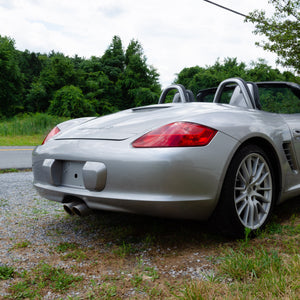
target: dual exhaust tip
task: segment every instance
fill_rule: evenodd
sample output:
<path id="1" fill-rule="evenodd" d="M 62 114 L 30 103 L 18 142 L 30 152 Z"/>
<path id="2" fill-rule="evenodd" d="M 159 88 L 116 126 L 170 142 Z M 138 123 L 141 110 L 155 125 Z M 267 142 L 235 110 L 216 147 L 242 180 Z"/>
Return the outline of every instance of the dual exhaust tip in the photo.
<path id="1" fill-rule="evenodd" d="M 75 201 L 76 202 L 72 202 L 64 203 L 63 207 L 66 213 L 67 213 L 72 216 L 76 215 L 80 217 L 86 216 L 90 214 L 91 213 L 91 209 L 83 202 Z"/>

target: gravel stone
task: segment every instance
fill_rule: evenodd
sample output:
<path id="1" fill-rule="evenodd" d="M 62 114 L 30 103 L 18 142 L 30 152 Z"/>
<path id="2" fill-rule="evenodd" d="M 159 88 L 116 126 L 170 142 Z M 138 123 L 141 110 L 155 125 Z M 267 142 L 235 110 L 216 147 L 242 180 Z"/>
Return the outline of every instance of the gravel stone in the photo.
<path id="1" fill-rule="evenodd" d="M 70 217 L 65 213 L 61 204 L 41 198 L 33 186 L 33 172 L 0 173 L 0 266 L 11 266 L 18 272 L 32 269 L 42 262 L 47 260 L 51 262 L 55 247 L 62 243 L 73 243 L 85 249 L 95 249 L 99 255 L 99 261 L 117 245 L 116 239 L 110 241 L 107 237 L 102 240 L 102 228 L 93 225 L 99 216 L 93 214 L 87 218 Z M 213 276 L 210 265 L 205 265 L 205 259 L 201 252 L 190 251 L 187 258 L 181 257 L 181 264 L 177 260 L 177 246 L 162 248 L 158 245 L 149 247 L 137 254 L 136 261 L 142 257 L 142 265 L 154 267 L 159 274 L 174 278 L 181 277 L 204 280 Z M 55 265 L 71 272 L 73 265 L 88 270 L 88 262 L 82 262 L 58 260 Z M 0 281 L 0 298 L 8 295 L 2 290 L 7 290 L 13 279 Z M 118 272 L 107 267 L 104 271 L 106 276 L 118 276 Z M 89 274 L 80 273 L 83 277 L 93 279 L 100 276 L 85 271 Z M 48 292 L 43 299 L 55 299 L 56 297 L 52 292 Z M 128 259 L 128 279 L 133 277 L 130 267 L 130 259 Z M 168 265 L 163 261 L 174 258 L 172 264 Z M 107 227 L 107 231 L 114 228 L 114 224 Z M 108 217 L 102 224 L 105 228 Z M 144 246 L 137 241 L 136 246 Z M 76 291 L 73 296 L 78 296 Z M 102 223 L 97 222 L 100 227 Z M 132 295 L 137 292 L 133 290 Z M 118 219 L 118 215 L 113 218 Z"/>

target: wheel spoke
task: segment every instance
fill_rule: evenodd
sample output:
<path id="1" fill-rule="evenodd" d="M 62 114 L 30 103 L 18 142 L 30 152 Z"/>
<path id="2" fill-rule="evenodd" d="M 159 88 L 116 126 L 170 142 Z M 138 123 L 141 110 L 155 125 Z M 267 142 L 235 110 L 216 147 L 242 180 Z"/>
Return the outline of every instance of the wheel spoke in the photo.
<path id="1" fill-rule="evenodd" d="M 268 203 L 269 203 L 272 201 L 259 193 L 255 192 L 254 195 L 255 197 L 261 200 L 261 202 Z"/>
<path id="2" fill-rule="evenodd" d="M 243 186 L 238 186 L 234 188 L 236 189 L 234 190 L 239 191 L 245 191 L 245 187 Z"/>
<path id="3" fill-rule="evenodd" d="M 237 204 L 242 201 L 247 197 L 247 193 L 242 193 L 242 194 L 238 196 L 235 200 L 236 205 Z"/>
<path id="4" fill-rule="evenodd" d="M 257 172 L 257 170 L 259 162 L 259 158 L 256 158 L 254 164 L 252 174 L 253 178 Z"/>
<path id="5" fill-rule="evenodd" d="M 249 206 L 249 219 L 248 221 L 250 226 L 253 227 L 254 225 L 254 207 L 252 202 Z"/>
<path id="6" fill-rule="evenodd" d="M 256 186 L 256 190 L 259 191 L 271 191 L 272 190 L 271 187 L 264 187 Z"/>
<path id="7" fill-rule="evenodd" d="M 266 211 L 260 202 L 256 202 L 256 205 L 259 212 L 264 214 L 268 213 Z"/>
<path id="8" fill-rule="evenodd" d="M 246 184 L 248 184 L 250 179 L 250 175 L 245 162 L 244 162 L 241 169 L 242 169 L 244 178 L 245 178 L 246 182 Z"/>
<path id="9" fill-rule="evenodd" d="M 252 163 L 252 158 L 250 157 L 245 161 L 247 162 L 245 162 L 247 166 L 246 167 L 247 171 L 249 175 L 249 180 L 250 178 L 253 174 Z"/>
<path id="10" fill-rule="evenodd" d="M 239 216 L 240 216 L 248 204 L 247 201 L 243 201 L 245 202 L 239 207 L 238 212 Z"/>
<path id="11" fill-rule="evenodd" d="M 255 225 L 258 221 L 259 223 L 259 213 L 258 204 L 257 206 L 258 202 L 255 203 L 253 203 L 254 216 L 252 217 L 254 217 L 253 221 L 253 225 Z"/>
<path id="12" fill-rule="evenodd" d="M 242 171 L 239 171 L 238 176 L 239 179 L 246 185 L 247 185 L 247 181 L 246 180 L 241 172 Z"/>
<path id="13" fill-rule="evenodd" d="M 270 175 L 268 171 L 267 173 L 264 174 L 259 180 L 254 183 L 259 186 L 263 183 L 262 182 L 266 179 L 266 177 Z"/>
<path id="14" fill-rule="evenodd" d="M 243 220 L 244 224 L 248 224 L 249 212 L 249 205 L 246 205 L 245 210 L 245 212 L 243 216 Z"/>

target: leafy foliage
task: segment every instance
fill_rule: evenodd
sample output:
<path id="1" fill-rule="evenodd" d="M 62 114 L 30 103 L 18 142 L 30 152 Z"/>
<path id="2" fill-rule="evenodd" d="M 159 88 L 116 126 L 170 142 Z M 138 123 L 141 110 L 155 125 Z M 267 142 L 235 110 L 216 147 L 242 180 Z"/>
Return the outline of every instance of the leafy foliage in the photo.
<path id="1" fill-rule="evenodd" d="M 88 59 L 75 56 L 71 58 L 62 54 L 53 51 L 48 54 L 32 53 L 27 50 L 23 52 L 15 49 L 14 40 L 0 36 L 0 119 L 9 118 L 21 113 L 48 113 L 69 118 L 93 115 L 103 115 L 132 107 L 157 103 L 161 90 L 159 82 L 159 75 L 154 67 L 148 64 L 142 45 L 136 40 L 131 40 L 128 46 L 124 49 L 120 37 L 114 36 L 110 44 L 102 56 L 98 57 L 94 56 Z M 300 82 L 300 78 L 289 72 L 282 72 L 271 67 L 263 60 L 254 63 L 248 68 L 244 62 L 238 62 L 237 58 L 227 58 L 222 61 L 218 59 L 214 65 L 202 67 L 198 66 L 183 69 L 177 76 L 175 83 L 181 83 L 196 94 L 201 89 L 216 86 L 223 80 L 230 77 L 241 77 L 246 80 L 253 81 L 279 80 L 286 81 Z"/>
<path id="2" fill-rule="evenodd" d="M 144 55 L 142 45 L 137 41 L 131 41 L 125 52 L 122 42 L 118 36 L 114 36 L 111 43 L 102 57 L 93 57 L 87 59 L 76 56 L 72 58 L 53 51 L 49 54 L 31 53 L 27 50 L 23 52 L 15 49 L 13 40 L 9 38 L 0 36 L 0 117 L 11 117 L 17 113 L 32 112 L 46 112 L 60 116 L 70 117 L 70 118 L 89 115 L 101 115 L 132 107 L 140 103 L 149 104 L 157 101 L 161 91 L 158 79 L 159 75 L 153 67 L 147 65 L 147 60 Z"/>
<path id="3" fill-rule="evenodd" d="M 85 99 L 82 92 L 80 88 L 72 85 L 68 86 L 65 86 L 55 92 L 48 111 L 50 114 L 60 116 L 71 118 L 82 117 L 91 115 L 96 114 L 94 110 L 93 105 L 89 100 Z"/>
<path id="4" fill-rule="evenodd" d="M 275 14 L 271 17 L 267 17 L 265 11 L 254 10 L 246 19 L 246 22 L 251 22 L 255 24 L 256 28 L 254 32 L 256 34 L 263 35 L 269 40 L 259 43 L 258 41 L 257 45 L 261 46 L 266 50 L 276 53 L 278 56 L 278 62 L 284 66 L 289 66 L 294 68 L 299 74 L 300 70 L 300 50 L 299 46 L 300 24 L 300 14 L 299 10 L 300 4 L 300 0 L 268 0 L 275 8 Z"/>
<path id="5" fill-rule="evenodd" d="M 14 40 L 7 37 L 0 37 L 0 117 L 2 115 L 8 117 L 13 115 L 17 112 L 23 108 L 20 102 L 20 98 L 22 93 L 23 87 L 23 76 L 20 70 L 17 57 L 17 52 L 14 46 Z"/>
<path id="6" fill-rule="evenodd" d="M 201 89 L 209 88 L 218 86 L 220 82 L 227 78 L 234 77 L 240 77 L 247 81 L 251 81 L 255 82 L 262 81 L 288 81 L 300 83 L 300 78 L 289 72 L 285 72 L 281 73 L 278 69 L 274 69 L 268 65 L 264 60 L 258 60 L 258 62 L 253 62 L 249 69 L 244 62 L 239 63 L 236 58 L 225 58 L 223 63 L 217 60 L 215 64 L 204 68 L 197 66 L 183 69 L 177 76 L 174 83 L 183 84 L 188 89 L 192 90 L 196 94 Z"/>

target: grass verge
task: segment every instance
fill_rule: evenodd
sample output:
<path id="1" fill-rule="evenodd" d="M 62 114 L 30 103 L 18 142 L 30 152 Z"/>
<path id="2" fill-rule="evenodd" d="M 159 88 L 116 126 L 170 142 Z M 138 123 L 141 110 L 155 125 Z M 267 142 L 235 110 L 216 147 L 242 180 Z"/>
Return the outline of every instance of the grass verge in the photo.
<path id="1" fill-rule="evenodd" d="M 0 146 L 19 146 L 24 145 L 33 146 L 41 144 L 47 133 L 56 125 L 66 120 L 66 118 L 59 117 L 50 115 L 43 113 L 38 113 L 34 114 L 27 114 L 16 116 L 8 120 L 2 120 L 0 123 Z"/>
<path id="2" fill-rule="evenodd" d="M 0 145 L 3 146 L 33 146 L 40 145 L 45 137 L 45 135 L 43 134 L 36 134 L 38 135 L 34 135 L 16 136 L 0 136 Z"/>

